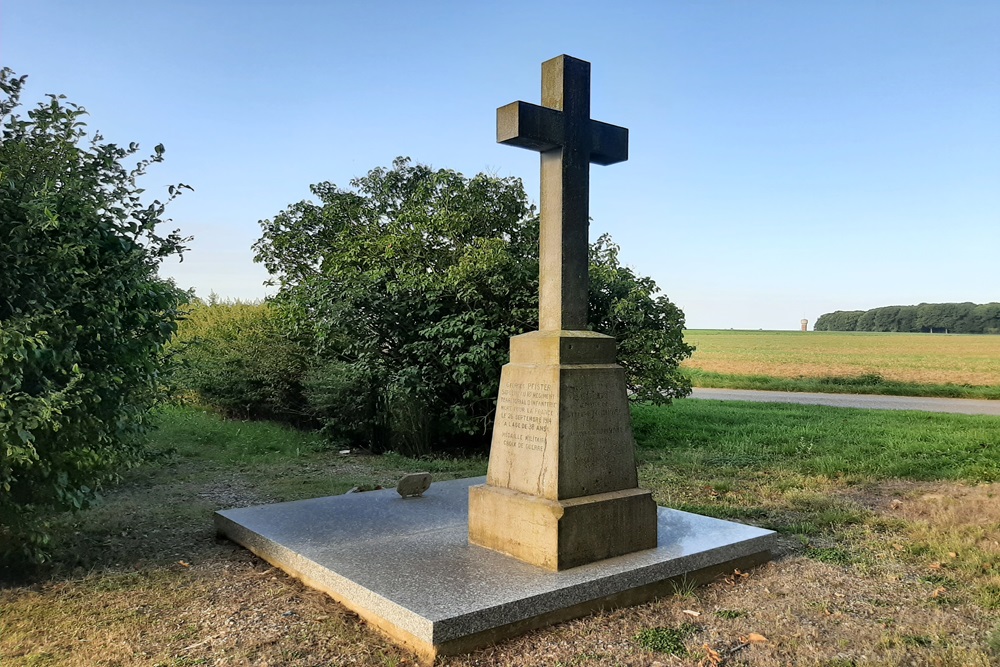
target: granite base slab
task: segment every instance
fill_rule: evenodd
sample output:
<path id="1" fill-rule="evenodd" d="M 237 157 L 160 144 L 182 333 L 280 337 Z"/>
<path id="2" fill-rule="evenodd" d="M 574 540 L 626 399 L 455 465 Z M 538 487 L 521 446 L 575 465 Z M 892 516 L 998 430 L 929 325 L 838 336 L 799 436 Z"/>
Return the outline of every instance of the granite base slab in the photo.
<path id="1" fill-rule="evenodd" d="M 736 567 L 748 567 L 768 560 L 775 541 L 774 531 L 658 507 L 658 547 L 558 572 L 533 566 L 468 542 L 469 486 L 486 482 L 483 477 L 434 483 L 422 497 L 402 499 L 393 489 L 218 511 L 215 516 L 216 530 L 281 569 L 331 596 L 429 662 L 438 654 L 469 651 L 534 628 L 606 608 L 637 603 L 671 592 L 670 581 L 681 577 L 700 582 Z"/>

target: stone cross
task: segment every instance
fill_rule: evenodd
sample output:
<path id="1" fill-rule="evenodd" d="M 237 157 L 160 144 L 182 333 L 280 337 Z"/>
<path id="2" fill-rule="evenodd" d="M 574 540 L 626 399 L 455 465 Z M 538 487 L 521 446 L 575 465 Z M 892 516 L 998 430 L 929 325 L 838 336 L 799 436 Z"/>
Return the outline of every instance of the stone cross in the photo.
<path id="1" fill-rule="evenodd" d="M 542 107 L 519 101 L 497 109 L 497 142 L 541 152 L 541 200 L 539 318 L 539 330 L 583 330 L 587 328 L 589 247 L 589 163 L 607 165 L 628 160 L 628 129 L 590 119 L 590 63 L 564 55 L 542 63 Z"/>
<path id="2" fill-rule="evenodd" d="M 639 488 L 624 369 L 616 363 L 616 339 L 587 329 L 588 301 L 589 163 L 608 164 L 627 160 L 628 130 L 590 119 L 590 64 L 564 55 L 542 64 L 542 107 L 519 101 L 498 109 L 498 142 L 541 152 L 541 197 L 539 329 L 510 338 L 510 362 L 502 368 L 486 483 L 469 488 L 469 542 L 551 570 L 560 570 L 655 547 L 658 539 L 658 511 L 650 491 Z"/>

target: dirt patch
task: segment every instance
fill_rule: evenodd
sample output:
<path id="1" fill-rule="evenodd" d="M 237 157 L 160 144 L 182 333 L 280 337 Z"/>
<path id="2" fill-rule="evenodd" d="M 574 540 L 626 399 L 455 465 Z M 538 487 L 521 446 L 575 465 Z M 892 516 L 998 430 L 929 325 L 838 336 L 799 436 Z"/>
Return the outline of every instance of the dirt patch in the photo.
<path id="1" fill-rule="evenodd" d="M 897 481 L 860 490 L 853 490 L 845 493 L 854 501 L 868 508 L 881 517 L 898 521 L 905 525 L 905 534 L 912 540 L 938 546 L 937 555 L 946 556 L 945 561 L 962 559 L 962 547 L 976 549 L 979 553 L 982 569 L 1000 571 L 1000 562 L 994 562 L 1000 555 L 1000 483 L 969 485 L 953 483 L 905 483 Z"/>
<path id="2" fill-rule="evenodd" d="M 261 493 L 238 476 L 234 475 L 226 480 L 220 480 L 207 484 L 205 488 L 196 495 L 219 509 L 227 509 L 245 507 L 276 502 L 277 499 Z"/>
<path id="3" fill-rule="evenodd" d="M 983 525 L 1000 525 L 1000 483 L 969 485 L 958 483 L 926 482 L 892 480 L 884 482 L 844 489 L 839 494 L 870 510 L 911 520 L 918 519 L 951 524 L 956 522 Z"/>
<path id="4" fill-rule="evenodd" d="M 923 521 L 939 527 L 978 527 L 994 529 L 1000 526 L 1000 484 L 995 483 L 971 486 L 952 484 L 931 484 L 916 486 L 910 490 L 899 493 L 890 501 L 885 511 L 893 515 L 908 521 Z"/>

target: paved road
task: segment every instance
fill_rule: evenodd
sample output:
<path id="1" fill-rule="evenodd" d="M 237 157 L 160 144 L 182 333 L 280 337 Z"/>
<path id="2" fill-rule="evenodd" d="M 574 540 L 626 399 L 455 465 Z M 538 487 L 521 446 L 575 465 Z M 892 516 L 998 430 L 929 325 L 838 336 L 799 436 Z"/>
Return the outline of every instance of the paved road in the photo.
<path id="1" fill-rule="evenodd" d="M 889 410 L 907 410 L 1000 416 L 1000 401 L 965 399 L 846 394 L 835 394 L 704 388 L 694 388 L 691 397 L 699 399 L 792 403 Z"/>

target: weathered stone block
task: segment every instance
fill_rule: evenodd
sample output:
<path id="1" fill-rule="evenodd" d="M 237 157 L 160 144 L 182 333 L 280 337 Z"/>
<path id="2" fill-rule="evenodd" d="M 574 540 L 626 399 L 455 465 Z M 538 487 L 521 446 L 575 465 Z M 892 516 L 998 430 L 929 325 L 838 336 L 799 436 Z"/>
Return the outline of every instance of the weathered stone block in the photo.
<path id="1" fill-rule="evenodd" d="M 554 500 L 558 500 L 637 487 L 633 439 L 623 369 L 614 362 L 615 340 L 592 332 L 565 331 L 560 332 L 534 332 L 512 338 L 512 362 L 503 368 L 489 465 L 488 484 Z"/>
<path id="2" fill-rule="evenodd" d="M 469 541 L 549 569 L 562 569 L 647 548 L 656 544 L 656 507 L 649 492 L 639 489 L 623 368 L 615 364 L 615 339 L 589 331 L 538 331 L 511 338 L 511 362 L 503 368 L 486 486 L 470 491 Z"/>
<path id="3" fill-rule="evenodd" d="M 657 509 L 649 491 L 635 488 L 557 501 L 486 485 L 470 487 L 469 526 L 471 542 L 538 566 L 552 570 L 561 570 L 641 550 L 655 548 L 657 544 Z"/>

